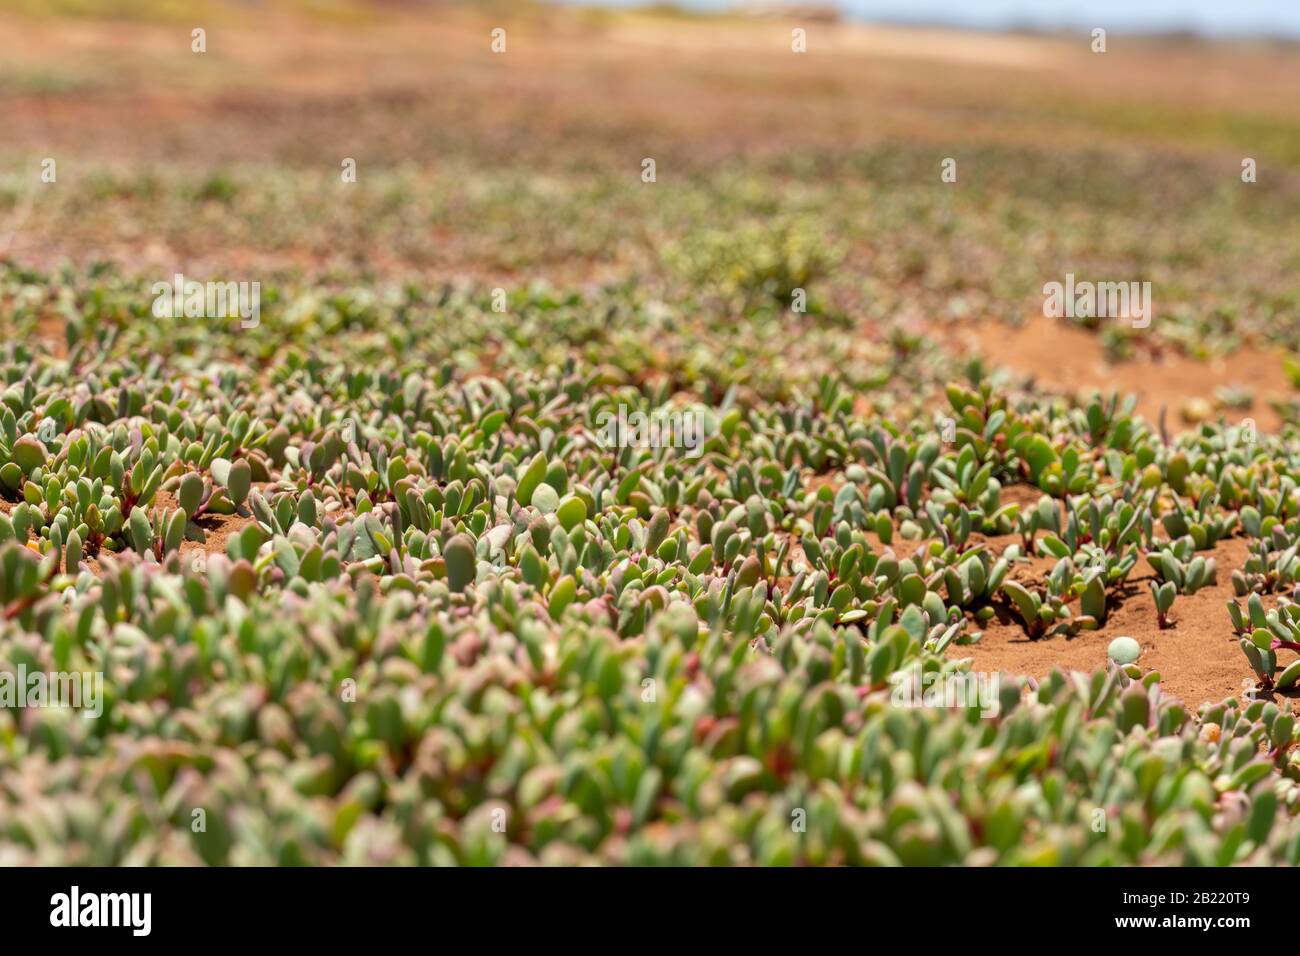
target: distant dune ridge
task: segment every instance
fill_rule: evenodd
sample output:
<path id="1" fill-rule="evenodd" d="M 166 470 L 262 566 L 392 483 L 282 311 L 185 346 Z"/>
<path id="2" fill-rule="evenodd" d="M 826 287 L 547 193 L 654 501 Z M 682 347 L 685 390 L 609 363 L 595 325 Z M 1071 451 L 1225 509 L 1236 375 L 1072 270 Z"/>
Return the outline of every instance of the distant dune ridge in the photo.
<path id="1" fill-rule="evenodd" d="M 841 18 L 841 13 L 838 7 L 831 3 L 813 3 L 781 2 L 781 0 L 742 0 L 735 6 L 742 12 L 755 15 L 786 17 L 808 22 L 838 22 Z"/>

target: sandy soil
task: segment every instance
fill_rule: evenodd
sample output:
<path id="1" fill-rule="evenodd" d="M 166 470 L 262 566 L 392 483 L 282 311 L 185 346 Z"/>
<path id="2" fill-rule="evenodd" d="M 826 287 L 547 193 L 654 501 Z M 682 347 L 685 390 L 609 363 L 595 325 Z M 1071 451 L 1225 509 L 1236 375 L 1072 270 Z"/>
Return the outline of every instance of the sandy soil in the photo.
<path id="1" fill-rule="evenodd" d="M 1234 597 L 1229 574 L 1244 562 L 1249 547 L 1245 538 L 1232 538 L 1221 542 L 1211 553 L 1217 562 L 1217 584 L 1203 588 L 1193 595 L 1179 595 L 1171 612 L 1172 626 L 1161 631 L 1148 584 L 1154 578 L 1144 560 L 1139 560 L 1116 604 L 1110 608 L 1106 625 L 1099 630 L 1080 632 L 1077 636 L 1029 640 L 1020 624 L 1012 619 L 991 621 L 978 644 L 950 647 L 948 657 L 972 659 L 974 670 L 998 671 L 1042 677 L 1054 669 L 1089 671 L 1106 664 L 1106 649 L 1113 638 L 1123 635 L 1134 637 L 1142 647 L 1140 667 L 1160 673 L 1162 688 L 1194 709 L 1204 701 L 1217 701 L 1254 686 L 1254 680 L 1229 625 L 1224 607 Z M 1028 579 L 1041 581 L 1042 573 L 1054 563 L 1039 557 Z M 1276 596 L 1265 596 L 1265 606 L 1276 606 Z M 1280 653 L 1284 664 L 1290 661 L 1290 651 Z"/>
<path id="2" fill-rule="evenodd" d="M 1152 422 L 1158 422 L 1162 407 L 1167 409 L 1166 423 L 1172 435 L 1187 428 L 1179 413 L 1193 399 L 1211 401 L 1216 389 L 1223 386 L 1245 386 L 1254 391 L 1254 403 L 1248 411 L 1225 412 L 1228 422 L 1253 417 L 1260 432 L 1276 432 L 1283 422 L 1268 400 L 1292 397 L 1296 394 L 1283 370 L 1283 353 L 1245 346 L 1228 357 L 1202 362 L 1168 350 L 1158 356 L 1142 355 L 1128 361 L 1110 362 L 1096 334 L 1040 315 L 1031 317 L 1018 327 L 990 320 L 964 330 L 964 343 L 990 361 L 1017 371 L 1048 390 L 1081 395 L 1096 390 L 1137 395 L 1136 412 Z"/>

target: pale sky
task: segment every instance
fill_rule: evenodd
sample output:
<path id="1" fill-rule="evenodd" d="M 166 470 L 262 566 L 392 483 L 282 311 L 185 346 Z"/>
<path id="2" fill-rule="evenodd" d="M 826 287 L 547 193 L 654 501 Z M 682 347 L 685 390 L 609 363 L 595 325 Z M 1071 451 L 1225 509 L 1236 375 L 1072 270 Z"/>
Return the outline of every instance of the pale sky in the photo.
<path id="1" fill-rule="evenodd" d="M 1098 26 L 1117 31 L 1136 30 L 1162 31 L 1189 30 L 1210 35 L 1268 34 L 1300 38 L 1300 0 L 958 0 L 814 0 L 833 3 L 852 17 L 871 20 L 935 23 L 994 29 L 1017 27 L 1090 29 Z M 689 8 L 720 9 L 733 5 L 731 0 L 676 0 L 678 5 Z M 644 0 L 575 0 L 600 5 L 625 6 L 643 5 Z"/>

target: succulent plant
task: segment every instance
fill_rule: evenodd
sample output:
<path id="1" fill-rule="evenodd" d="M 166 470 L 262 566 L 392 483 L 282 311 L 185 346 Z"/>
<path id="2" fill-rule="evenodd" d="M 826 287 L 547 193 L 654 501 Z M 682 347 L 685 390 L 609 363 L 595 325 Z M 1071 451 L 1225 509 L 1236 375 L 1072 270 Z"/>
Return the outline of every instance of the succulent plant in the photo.
<path id="1" fill-rule="evenodd" d="M 1231 578 L 1235 594 L 1241 597 L 1253 592 L 1267 593 L 1292 587 L 1296 584 L 1300 570 L 1300 543 L 1281 525 L 1273 525 L 1267 536 L 1256 541 L 1242 567 L 1233 571 Z"/>
<path id="2" fill-rule="evenodd" d="M 1033 555 L 1038 553 L 1037 536 L 1039 532 L 1048 532 L 1059 535 L 1061 529 L 1059 513 L 1055 502 L 1049 496 L 1043 495 L 1035 507 L 1018 510 L 1016 514 L 1016 530 L 1021 536 L 1023 550 L 1027 554 Z"/>
<path id="3" fill-rule="evenodd" d="M 1208 487 L 1201 495 L 1194 510 L 1185 508 L 1177 495 L 1173 495 L 1173 508 L 1162 516 L 1161 521 L 1167 533 L 1174 539 L 1188 537 L 1192 540 L 1195 550 L 1210 550 L 1223 538 L 1231 534 L 1237 523 L 1237 514 L 1216 514 L 1214 510 L 1217 495 L 1214 489 Z"/>
<path id="4" fill-rule="evenodd" d="M 1009 560 L 1005 555 L 994 561 L 985 549 L 967 553 L 955 566 L 944 569 L 943 578 L 950 605 L 960 608 L 974 611 L 977 617 L 985 621 L 989 620 L 994 612 L 992 602 L 1002 587 L 1010 568 Z"/>
<path id="5" fill-rule="evenodd" d="M 1217 577 L 1216 559 L 1193 555 L 1194 544 L 1189 535 L 1164 546 L 1160 550 L 1147 553 L 1146 559 L 1159 579 L 1174 586 L 1176 592 L 1191 595 L 1203 587 L 1216 583 Z"/>
<path id="6" fill-rule="evenodd" d="M 1071 612 L 1066 603 L 1069 585 L 1066 576 L 1073 570 L 1067 559 L 1062 559 L 1049 582 L 1045 594 L 1030 590 L 1018 582 L 1009 579 L 1003 583 L 1003 590 L 1009 599 L 1011 608 L 1018 617 L 1028 636 L 1034 640 L 1057 634 L 1073 634 L 1080 626 L 1071 619 Z"/>
<path id="7" fill-rule="evenodd" d="M 1176 581 L 1170 580 L 1159 584 L 1153 581 L 1148 582 L 1157 611 L 1157 620 L 1159 629 L 1169 628 L 1171 621 L 1169 613 L 1173 606 L 1178 593 Z"/>
<path id="8" fill-rule="evenodd" d="M 19 862 L 272 864 L 285 863 L 1169 863 L 1300 862 L 1292 810 L 1262 795 L 1292 785 L 1291 726 L 1263 700 L 1228 700 L 1193 715 L 1133 659 L 1085 674 L 1001 675 L 986 704 L 899 706 L 890 695 L 906 681 L 977 681 L 976 641 L 1010 617 L 1035 639 L 1106 627 L 1141 551 L 1181 564 L 1154 589 L 1162 616 L 1201 560 L 1192 524 L 1221 540 L 1238 508 L 1269 588 L 1281 591 L 1296 526 L 1291 451 L 1263 443 L 1252 458 L 1211 423 L 1168 445 L 1120 399 L 1092 397 L 1079 404 L 1010 392 L 974 364 L 946 388 L 953 426 L 944 438 L 922 401 L 891 395 L 887 413 L 859 404 L 893 375 L 939 384 L 953 371 L 922 338 L 894 337 L 900 352 L 860 366 L 842 344 L 843 327 L 812 328 L 797 372 L 723 360 L 700 348 L 687 320 L 614 289 L 567 297 L 540 288 L 511 295 L 512 323 L 492 323 L 468 291 L 277 290 L 282 321 L 232 336 L 123 320 L 140 313 L 139 289 L 103 275 L 69 293 L 76 315 L 66 356 L 0 354 L 0 660 L 105 672 L 105 713 L 95 721 L 1 711 L 0 855 Z M 601 442 L 600 414 L 619 407 L 697 411 L 708 435 L 698 448 Z M 712 292 L 742 303 L 771 363 L 804 344 L 772 336 L 789 262 Z M 1227 611 L 1242 638 L 1268 631 L 1268 648 L 1253 643 L 1261 692 L 1294 679 L 1275 659 L 1296 642 L 1293 612 Z M 1274 828 L 1249 833 L 1215 814 L 1220 792 L 1254 805 Z M 1140 769 L 1176 751 L 1181 788 L 1156 802 Z M 1189 530 L 1158 546 L 1153 509 L 1171 503 Z M 1125 824 L 1097 833 L 1087 821 L 1102 792 Z M 78 815 L 89 800 L 108 819 L 150 820 L 149 826 L 87 826 Z M 472 365 L 490 340 L 501 350 L 499 367 Z M 808 811 L 806 831 L 789 827 L 794 809 Z M 207 830 L 190 829 L 194 810 L 206 810 Z"/>
<path id="9" fill-rule="evenodd" d="M 452 538 L 443 549 L 443 553 L 448 583 L 454 592 L 462 592 L 473 582 L 476 572 L 475 542 L 469 535 L 461 533 Z"/>
<path id="10" fill-rule="evenodd" d="M 1139 658 L 1141 651 L 1140 645 L 1132 637 L 1120 636 L 1112 640 L 1108 646 L 1107 654 L 1109 659 L 1122 666 L 1135 663 Z"/>

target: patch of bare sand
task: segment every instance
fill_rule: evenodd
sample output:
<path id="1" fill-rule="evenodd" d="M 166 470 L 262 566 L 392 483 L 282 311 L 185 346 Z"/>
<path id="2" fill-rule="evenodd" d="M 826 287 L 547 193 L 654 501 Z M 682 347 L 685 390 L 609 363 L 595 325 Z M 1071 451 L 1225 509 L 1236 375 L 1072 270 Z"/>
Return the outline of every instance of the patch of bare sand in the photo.
<path id="1" fill-rule="evenodd" d="M 1138 641 L 1143 651 L 1138 663 L 1144 671 L 1158 671 L 1163 689 L 1194 709 L 1205 701 L 1216 702 L 1254 685 L 1254 677 L 1232 631 L 1225 605 L 1233 598 L 1230 571 L 1243 565 L 1249 549 L 1247 538 L 1233 538 L 1220 542 L 1212 553 L 1216 560 L 1218 583 L 1190 595 L 1179 595 L 1171 613 L 1175 625 L 1160 631 L 1148 581 L 1153 579 L 1144 561 L 1140 561 L 1103 628 L 1070 638 L 1054 637 L 1031 642 L 1017 622 L 993 619 L 978 644 L 950 647 L 947 653 L 952 658 L 970 657 L 975 671 L 1003 671 L 1042 678 L 1055 669 L 1089 671 L 1105 666 L 1107 646 L 1116 636 L 1129 635 Z M 1267 607 L 1276 605 L 1276 596 L 1264 596 Z M 1033 569 L 1041 581 L 1042 566 Z M 1281 664 L 1290 663 L 1286 651 Z"/>
<path id="2" fill-rule="evenodd" d="M 226 542 L 230 537 L 239 533 L 255 520 L 250 514 L 243 515 L 237 514 L 226 515 L 211 513 L 199 515 L 194 521 L 204 532 L 205 538 L 203 542 L 183 541 L 180 550 L 181 558 L 188 559 L 200 552 L 210 555 L 226 553 Z M 179 502 L 171 491 L 159 491 L 151 508 L 159 507 L 169 511 L 179 507 Z M 260 490 L 266 485 L 260 482 L 256 487 Z"/>
<path id="3" fill-rule="evenodd" d="M 1077 49 L 1067 41 L 1024 35 L 996 35 L 936 28 L 906 27 L 844 23 L 821 23 L 808 30 L 813 45 L 819 54 L 957 63 L 1008 69 L 1064 71 L 1070 58 L 1078 59 Z M 746 21 L 734 18 L 686 23 L 659 17 L 630 15 L 613 21 L 605 33 L 610 40 L 632 47 L 715 52 L 722 50 L 760 54 L 789 47 L 791 25 L 780 18 Z"/>
<path id="4" fill-rule="evenodd" d="M 1000 490 L 999 499 L 1000 504 L 1004 506 L 1008 504 L 1019 504 L 1022 511 L 1035 507 L 1045 493 L 1035 485 L 1018 483 L 1003 486 Z"/>
<path id="5" fill-rule="evenodd" d="M 1171 352 L 1115 363 L 1109 362 L 1100 339 L 1094 333 L 1037 315 L 1017 327 L 994 322 L 982 324 L 969 344 L 991 362 L 1027 376 L 1045 388 L 1065 394 L 1077 394 L 1098 390 L 1105 394 L 1115 391 L 1137 395 L 1136 411 L 1153 424 L 1158 421 L 1162 405 L 1168 407 L 1167 424 L 1173 434 L 1186 427 L 1178 412 L 1191 399 L 1211 400 L 1216 389 L 1223 386 L 1246 386 L 1254 391 L 1254 403 L 1248 411 L 1225 413 L 1225 419 L 1252 417 L 1261 431 L 1276 432 L 1283 423 L 1268 399 L 1292 397 L 1294 392 L 1284 372 L 1282 352 L 1246 346 L 1229 356 L 1204 362 Z"/>

